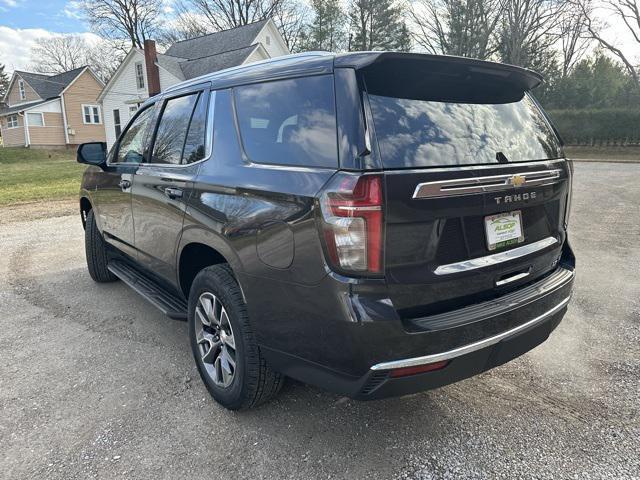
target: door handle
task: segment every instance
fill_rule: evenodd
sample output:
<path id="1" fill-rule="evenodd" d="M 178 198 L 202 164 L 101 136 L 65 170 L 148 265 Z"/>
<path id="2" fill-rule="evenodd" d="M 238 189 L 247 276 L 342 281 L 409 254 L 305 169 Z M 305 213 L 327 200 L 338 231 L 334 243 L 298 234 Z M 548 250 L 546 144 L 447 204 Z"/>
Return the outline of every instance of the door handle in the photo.
<path id="1" fill-rule="evenodd" d="M 526 277 L 530 274 L 531 270 L 530 267 L 527 271 L 521 272 L 508 277 L 507 277 L 495 282 L 495 286 L 500 286 L 505 285 L 518 280 L 522 279 Z"/>
<path id="2" fill-rule="evenodd" d="M 168 187 L 164 189 L 164 191 L 165 195 L 169 197 L 171 199 L 182 198 L 183 194 L 183 192 L 181 189 Z"/>
<path id="3" fill-rule="evenodd" d="M 126 179 L 122 179 L 118 184 L 123 190 L 128 188 L 131 187 L 131 181 Z"/>

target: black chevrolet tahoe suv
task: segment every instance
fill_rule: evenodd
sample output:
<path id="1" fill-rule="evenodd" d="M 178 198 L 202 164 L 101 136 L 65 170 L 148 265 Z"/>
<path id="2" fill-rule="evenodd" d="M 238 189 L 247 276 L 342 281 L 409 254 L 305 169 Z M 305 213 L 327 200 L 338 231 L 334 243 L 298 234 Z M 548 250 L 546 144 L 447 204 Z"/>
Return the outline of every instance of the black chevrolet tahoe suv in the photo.
<path id="1" fill-rule="evenodd" d="M 96 282 L 122 280 L 170 316 L 188 320 L 190 345 L 202 379 L 214 399 L 231 410 L 258 405 L 277 393 L 286 375 L 359 400 L 414 393 L 464 379 L 511 360 L 543 342 L 560 322 L 572 294 L 575 260 L 566 237 L 571 198 L 572 164 L 565 158 L 558 135 L 530 92 L 542 81 L 538 74 L 512 66 L 455 57 L 379 52 L 342 54 L 312 53 L 284 57 L 209 74 L 172 87 L 142 104 L 107 155 L 105 143 L 81 144 L 77 161 L 89 164 L 82 181 L 80 204 L 89 273 Z"/>

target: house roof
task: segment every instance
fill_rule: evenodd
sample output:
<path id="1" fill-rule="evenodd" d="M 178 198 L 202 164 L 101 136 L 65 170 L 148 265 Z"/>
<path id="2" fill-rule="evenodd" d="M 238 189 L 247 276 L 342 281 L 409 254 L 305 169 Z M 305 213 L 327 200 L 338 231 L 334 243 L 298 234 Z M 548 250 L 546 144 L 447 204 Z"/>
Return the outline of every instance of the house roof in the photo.
<path id="1" fill-rule="evenodd" d="M 244 62 L 255 49 L 259 47 L 258 43 L 257 44 L 200 58 L 179 62 L 179 65 L 183 74 L 183 79 L 186 80 L 201 76 L 207 73 L 221 70 L 240 65 Z"/>
<path id="2" fill-rule="evenodd" d="M 48 99 L 58 96 L 87 66 L 83 66 L 60 74 L 53 75 L 49 75 L 20 71 L 16 70 L 15 73 L 25 80 L 42 99 Z"/>
<path id="3" fill-rule="evenodd" d="M 179 57 L 174 57 L 169 55 L 161 54 L 157 54 L 157 62 L 158 66 L 162 67 L 170 73 L 175 77 L 181 80 L 185 80 L 183 72 L 180 66 L 180 62 L 187 60 L 187 59 Z"/>
<path id="4" fill-rule="evenodd" d="M 254 23 L 190 39 L 177 42 L 170 46 L 165 55 L 190 59 L 194 59 L 207 57 L 249 46 L 253 44 L 256 37 L 270 19 L 266 19 Z"/>
<path id="5" fill-rule="evenodd" d="M 12 107 L 0 108 L 0 116 L 2 116 L 11 114 L 23 111 L 50 101 L 45 99 L 46 100 L 42 100 L 25 103 L 20 104 Z"/>

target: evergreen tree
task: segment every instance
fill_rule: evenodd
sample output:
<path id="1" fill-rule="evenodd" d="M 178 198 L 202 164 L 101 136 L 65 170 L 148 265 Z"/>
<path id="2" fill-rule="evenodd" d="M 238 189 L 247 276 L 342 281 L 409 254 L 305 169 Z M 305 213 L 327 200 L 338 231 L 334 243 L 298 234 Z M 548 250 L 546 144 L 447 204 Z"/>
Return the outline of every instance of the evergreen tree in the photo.
<path id="1" fill-rule="evenodd" d="M 346 15 L 341 6 L 339 0 L 312 0 L 311 4 L 314 14 L 314 18 L 312 23 L 308 27 L 304 33 L 304 39 L 303 44 L 305 50 L 314 50 L 337 51 L 343 50 L 346 45 Z"/>
<path id="2" fill-rule="evenodd" d="M 408 29 L 404 21 L 404 12 L 402 7 L 398 5 L 392 0 L 352 0 L 349 14 L 351 33 L 349 44 L 349 51 L 376 50 L 393 50 L 408 51 L 411 47 L 411 41 Z"/>
<path id="3" fill-rule="evenodd" d="M 10 79 L 8 75 L 5 71 L 5 65 L 1 64 L 0 65 L 0 100 L 3 98 L 6 93 L 7 90 L 9 85 Z"/>

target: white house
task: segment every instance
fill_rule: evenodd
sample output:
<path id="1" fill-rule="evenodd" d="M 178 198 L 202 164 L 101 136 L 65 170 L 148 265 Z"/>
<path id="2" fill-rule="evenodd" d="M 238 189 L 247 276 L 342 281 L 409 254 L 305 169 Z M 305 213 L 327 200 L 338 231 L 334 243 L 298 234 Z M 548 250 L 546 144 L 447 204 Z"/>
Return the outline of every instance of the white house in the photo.
<path id="1" fill-rule="evenodd" d="M 144 49 L 133 48 L 127 55 L 98 98 L 102 106 L 107 143 L 110 148 L 126 124 L 144 100 L 175 84 L 201 75 L 236 66 L 291 53 L 272 19 L 268 19 L 239 27 L 174 43 L 162 54 L 156 53 L 156 46 L 153 40 L 145 40 Z"/>

